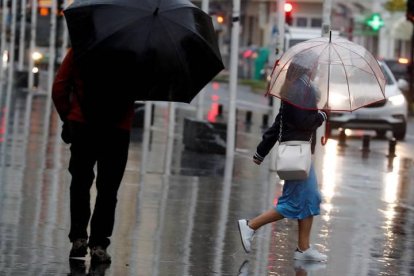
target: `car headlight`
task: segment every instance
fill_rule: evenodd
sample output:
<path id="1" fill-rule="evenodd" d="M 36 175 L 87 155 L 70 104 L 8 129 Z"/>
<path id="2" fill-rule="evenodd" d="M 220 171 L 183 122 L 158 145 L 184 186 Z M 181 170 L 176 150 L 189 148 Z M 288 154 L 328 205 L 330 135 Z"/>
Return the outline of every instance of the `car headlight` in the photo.
<path id="1" fill-rule="evenodd" d="M 396 106 L 403 105 L 405 102 L 405 98 L 404 96 L 400 94 L 401 95 L 397 95 L 389 97 L 388 99 L 392 104 Z"/>

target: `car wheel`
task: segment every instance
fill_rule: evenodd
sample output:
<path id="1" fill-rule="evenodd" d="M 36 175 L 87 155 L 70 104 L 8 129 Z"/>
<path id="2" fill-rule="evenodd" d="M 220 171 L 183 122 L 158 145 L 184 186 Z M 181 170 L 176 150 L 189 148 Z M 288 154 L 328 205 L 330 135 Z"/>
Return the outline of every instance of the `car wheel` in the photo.
<path id="1" fill-rule="evenodd" d="M 403 140 L 405 139 L 407 124 L 405 123 L 401 123 L 403 124 L 399 124 L 395 126 L 394 126 L 393 130 L 393 134 L 396 139 L 399 140 Z"/>

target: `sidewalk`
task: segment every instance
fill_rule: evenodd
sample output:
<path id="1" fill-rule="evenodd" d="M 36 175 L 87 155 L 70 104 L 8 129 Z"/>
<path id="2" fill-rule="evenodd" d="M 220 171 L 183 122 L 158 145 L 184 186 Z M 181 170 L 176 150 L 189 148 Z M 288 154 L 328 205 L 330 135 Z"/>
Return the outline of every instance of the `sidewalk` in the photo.
<path id="1" fill-rule="evenodd" d="M 244 111 L 239 112 L 237 143 L 232 181 L 226 181 L 223 177 L 226 166 L 225 155 L 198 154 L 184 150 L 182 142 L 182 121 L 187 116 L 194 116 L 194 110 L 178 107 L 170 174 L 164 170 L 167 147 L 167 104 L 157 104 L 151 146 L 147 160 L 142 160 L 142 130 L 134 129 L 126 172 L 118 197 L 116 225 L 109 250 L 114 262 L 107 268 L 95 268 L 98 275 L 163 275 L 305 275 L 407 275 L 411 274 L 414 249 L 414 178 L 412 128 L 407 142 L 397 144 L 397 157 L 390 159 L 386 158 L 388 147 L 387 140 L 372 139 L 368 154 L 362 153 L 359 132 L 346 141 L 347 147 L 339 148 L 334 136 L 324 148 L 319 147 L 315 164 L 323 197 L 321 215 L 315 218 L 312 239 L 318 249 L 330 256 L 327 265 L 314 265 L 295 263 L 292 258 L 296 243 L 296 222 L 284 220 L 259 230 L 253 245 L 253 252 L 248 255 L 242 249 L 236 223 L 238 218 L 250 218 L 271 207 L 282 188 L 275 174 L 269 171 L 270 161 L 268 157 L 260 167 L 252 164 L 251 157 L 261 136 L 261 109 L 255 109 L 251 126 L 244 125 Z M 43 112 L 47 100 L 43 97 L 34 97 L 32 103 L 22 96 L 14 100 L 7 146 L 7 163 L 0 168 L 0 275 L 68 275 L 70 268 L 68 257 L 70 246 L 67 236 L 69 228 L 69 187 L 70 177 L 67 171 L 69 147 L 61 142 L 58 118 L 55 112 L 47 122 L 43 121 Z M 139 169 L 142 161 L 147 163 L 148 172 L 141 180 Z M 224 87 L 219 95 L 225 100 L 226 94 Z M 86 271 L 89 270 L 89 259 L 85 259 Z M 30 122 L 24 122 L 30 109 Z M 245 94 L 254 98 L 262 96 Z"/>

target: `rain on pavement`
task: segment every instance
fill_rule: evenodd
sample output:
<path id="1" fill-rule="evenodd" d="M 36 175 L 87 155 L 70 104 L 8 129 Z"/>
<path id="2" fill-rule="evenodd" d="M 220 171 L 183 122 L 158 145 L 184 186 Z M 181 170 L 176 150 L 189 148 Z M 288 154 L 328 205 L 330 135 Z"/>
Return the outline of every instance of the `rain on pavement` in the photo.
<path id="1" fill-rule="evenodd" d="M 143 129 L 133 129 L 127 169 L 119 192 L 116 223 L 109 252 L 113 261 L 110 266 L 90 267 L 89 259 L 70 265 L 68 257 L 70 246 L 67 236 L 69 229 L 69 192 L 70 176 L 68 172 L 69 147 L 60 140 L 60 123 L 48 96 L 12 89 L 2 88 L 0 98 L 0 275 L 86 275 L 89 271 L 91 275 L 358 275 L 414 275 L 414 121 L 410 118 L 407 139 L 397 144 L 396 157 L 388 159 L 388 140 L 372 138 L 369 153 L 361 151 L 361 132 L 355 132 L 346 142 L 346 147 L 338 146 L 337 136 L 332 138 L 325 147 L 318 146 L 315 162 L 323 199 L 321 216 L 315 218 L 312 239 L 316 247 L 329 256 L 327 264 L 294 262 L 292 258 L 297 236 L 296 222 L 285 220 L 265 226 L 259 230 L 254 240 L 252 253 L 246 254 L 242 249 L 236 223 L 238 218 L 250 218 L 269 208 L 281 192 L 282 187 L 274 173 L 269 171 L 269 157 L 259 168 L 250 161 L 261 136 L 261 117 L 266 107 L 266 99 L 241 87 L 238 117 L 236 151 L 231 179 L 223 177 L 232 167 L 224 155 L 191 152 L 185 149 L 182 142 L 184 117 L 194 117 L 194 109 L 178 104 L 173 143 L 167 143 L 168 109 L 165 103 L 155 104 L 155 118 L 150 147 L 143 149 Z M 208 116 L 216 114 L 218 94 L 226 107 L 226 88 L 224 84 L 217 91 L 210 84 L 204 93 Z M 244 123 L 244 113 L 250 107 L 254 114 L 251 126 Z M 143 161 L 148 172 L 139 177 Z M 170 149 L 172 154 L 165 158 Z"/>

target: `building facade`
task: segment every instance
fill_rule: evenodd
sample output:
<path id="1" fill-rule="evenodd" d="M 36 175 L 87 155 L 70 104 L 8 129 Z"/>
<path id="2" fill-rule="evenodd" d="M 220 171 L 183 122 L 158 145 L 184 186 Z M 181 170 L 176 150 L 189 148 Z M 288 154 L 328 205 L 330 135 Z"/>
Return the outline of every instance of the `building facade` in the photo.
<path id="1" fill-rule="evenodd" d="M 387 58 L 410 57 L 412 24 L 405 20 L 405 11 L 391 12 L 385 8 L 386 0 L 350 0 L 345 1 L 331 0 L 332 5 L 331 20 L 331 28 L 339 32 L 341 36 L 345 37 L 365 47 L 375 56 Z M 272 48 L 277 34 L 277 0 L 241 0 L 241 22 L 240 45 L 241 49 L 254 45 Z M 286 2 L 291 3 L 293 8 L 292 15 L 292 26 L 304 28 L 321 28 L 323 19 L 323 10 L 324 0 L 286 0 Z M 224 16 L 224 20 L 219 27 L 218 35 L 223 56 L 228 54 L 230 39 L 231 23 L 232 1 L 228 0 L 210 0 L 210 14 Z M 366 24 L 372 14 L 379 14 L 384 24 L 377 32 Z M 192 1 L 201 6 L 202 0 Z"/>

